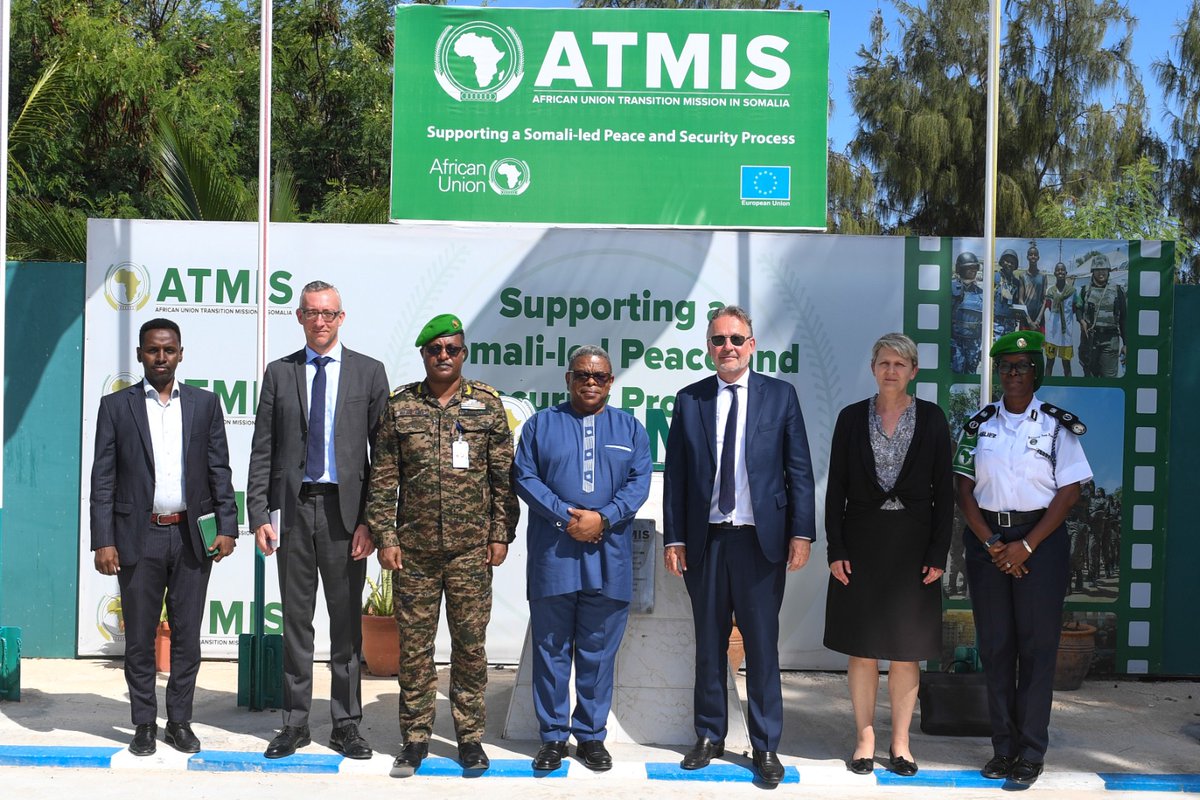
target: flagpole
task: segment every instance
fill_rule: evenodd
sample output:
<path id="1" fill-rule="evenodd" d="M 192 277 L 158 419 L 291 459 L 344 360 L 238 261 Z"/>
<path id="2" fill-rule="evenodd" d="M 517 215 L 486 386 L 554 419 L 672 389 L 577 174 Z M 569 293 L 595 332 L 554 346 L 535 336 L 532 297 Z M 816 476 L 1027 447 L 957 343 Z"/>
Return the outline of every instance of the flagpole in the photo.
<path id="1" fill-rule="evenodd" d="M 994 273 L 996 242 L 996 216 L 999 100 L 1000 22 L 1000 0 L 989 0 L 990 21 L 988 43 L 987 104 L 985 172 L 985 216 L 984 220 L 985 254 L 983 269 L 983 288 L 985 296 L 981 331 L 982 371 L 980 385 L 980 407 L 992 401 L 992 363 L 989 353 L 993 338 L 994 302 Z"/>

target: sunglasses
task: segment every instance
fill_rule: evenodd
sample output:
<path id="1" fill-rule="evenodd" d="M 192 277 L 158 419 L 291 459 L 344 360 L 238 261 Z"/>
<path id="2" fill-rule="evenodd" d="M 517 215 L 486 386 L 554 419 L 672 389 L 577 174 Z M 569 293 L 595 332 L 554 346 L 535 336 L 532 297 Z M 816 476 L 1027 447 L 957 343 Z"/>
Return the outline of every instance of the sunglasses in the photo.
<path id="1" fill-rule="evenodd" d="M 724 346 L 727 338 L 733 346 L 740 347 L 750 338 L 742 335 L 732 335 L 728 336 L 722 335 L 713 335 L 708 339 L 714 347 L 720 347 Z"/>
<path id="2" fill-rule="evenodd" d="M 300 310 L 300 314 L 302 318 L 308 321 L 312 321 L 319 317 L 324 321 L 328 323 L 332 322 L 342 315 L 343 311 L 322 310 L 306 308 Z"/>
<path id="3" fill-rule="evenodd" d="M 608 372 L 571 371 L 573 381 L 577 383 L 586 384 L 589 380 L 593 380 L 600 385 L 605 385 L 613 378 L 612 374 Z"/>
<path id="4" fill-rule="evenodd" d="M 443 351 L 451 358 L 457 357 L 461 353 L 466 350 L 466 347 L 452 344 L 447 344 L 443 345 L 439 343 L 425 346 L 424 350 L 427 355 L 438 357 L 442 355 Z"/>
<path id="5" fill-rule="evenodd" d="M 1005 361 L 1000 361 L 996 363 L 996 371 L 1002 375 L 1014 374 L 1019 376 L 1025 375 L 1035 370 L 1035 365 L 1031 362 L 1020 362 L 1016 363 Z"/>

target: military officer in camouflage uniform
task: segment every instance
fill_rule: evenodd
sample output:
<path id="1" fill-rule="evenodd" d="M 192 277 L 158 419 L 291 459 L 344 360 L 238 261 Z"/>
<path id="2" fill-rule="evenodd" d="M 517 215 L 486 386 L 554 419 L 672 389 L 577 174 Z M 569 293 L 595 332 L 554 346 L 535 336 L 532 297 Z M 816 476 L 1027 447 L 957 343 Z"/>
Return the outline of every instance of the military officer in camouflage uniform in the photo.
<path id="1" fill-rule="evenodd" d="M 1089 550 L 1090 526 L 1088 522 L 1090 506 L 1094 484 L 1089 481 L 1081 484 L 1079 497 L 1073 506 L 1066 524 L 1070 535 L 1071 543 L 1070 568 L 1071 572 L 1070 591 L 1084 593 L 1084 572 L 1087 566 L 1087 559 Z"/>
<path id="2" fill-rule="evenodd" d="M 1075 309 L 1081 332 L 1080 345 L 1080 359 L 1086 376 L 1112 378 L 1118 376 L 1118 363 L 1124 363 L 1126 354 L 1125 329 L 1127 302 L 1123 287 L 1110 283 L 1111 265 L 1106 255 L 1098 254 L 1091 259 L 1091 281 L 1079 291 Z"/>
<path id="3" fill-rule="evenodd" d="M 956 374 L 973 374 L 977 371 L 981 356 L 981 338 L 984 292 L 977 279 L 982 265 L 973 252 L 963 252 L 957 258 L 955 264 L 955 276 L 951 282 L 952 309 L 951 354 L 952 371 Z"/>
<path id="4" fill-rule="evenodd" d="M 367 517 L 382 567 L 391 569 L 401 638 L 399 715 L 404 747 L 391 768 L 393 777 L 410 777 L 426 757 L 434 720 L 437 677 L 434 662 L 434 645 L 443 593 L 452 645 L 449 691 L 461 765 L 468 770 L 485 770 L 490 763 L 480 744 L 485 722 L 484 696 L 487 678 L 485 638 L 491 610 L 492 569 L 504 562 L 519 515 L 519 504 L 509 485 L 514 446 L 499 392 L 486 384 L 461 378 L 466 354 L 463 326 L 457 317 L 445 313 L 428 322 L 416 339 L 426 370 L 425 380 L 399 387 L 392 393 L 380 423 L 367 502 Z"/>
<path id="5" fill-rule="evenodd" d="M 1108 530 L 1107 510 L 1108 506 L 1105 489 L 1097 486 L 1089 504 L 1089 525 L 1092 532 L 1089 549 L 1089 575 L 1091 588 L 1096 588 L 1102 573 L 1105 543 L 1109 537 Z"/>

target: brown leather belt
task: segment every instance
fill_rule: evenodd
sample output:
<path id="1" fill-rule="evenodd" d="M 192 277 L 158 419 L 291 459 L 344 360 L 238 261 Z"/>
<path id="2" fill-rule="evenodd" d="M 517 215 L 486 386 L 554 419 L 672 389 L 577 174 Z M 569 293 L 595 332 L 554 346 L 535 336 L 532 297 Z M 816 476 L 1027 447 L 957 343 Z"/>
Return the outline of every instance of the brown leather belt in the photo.
<path id="1" fill-rule="evenodd" d="M 182 524 L 186 519 L 186 509 L 185 511 L 163 514 L 159 514 L 151 513 L 150 518 L 151 524 L 162 526 L 169 526 Z"/>

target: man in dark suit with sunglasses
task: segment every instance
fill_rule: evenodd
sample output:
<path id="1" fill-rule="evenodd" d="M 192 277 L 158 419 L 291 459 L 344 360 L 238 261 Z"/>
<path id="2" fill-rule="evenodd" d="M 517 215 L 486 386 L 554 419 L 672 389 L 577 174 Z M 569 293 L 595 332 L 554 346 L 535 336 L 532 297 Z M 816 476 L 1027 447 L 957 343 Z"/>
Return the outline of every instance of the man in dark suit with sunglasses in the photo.
<path id="1" fill-rule="evenodd" d="M 369 759 L 373 752 L 358 728 L 362 718 L 361 687 L 361 607 L 367 558 L 374 550 L 364 517 L 366 482 L 370 467 L 368 452 L 387 399 L 388 385 L 384 367 L 379 361 L 341 346 L 339 330 L 346 318 L 339 291 L 329 283 L 314 280 L 303 288 L 295 317 L 305 332 L 306 347 L 267 365 L 256 414 L 246 496 L 250 522 L 259 550 L 268 557 L 278 550 L 278 575 L 283 606 L 284 680 L 283 728 L 265 749 L 266 758 L 286 757 L 310 743 L 309 713 L 312 699 L 315 601 L 319 575 L 329 614 L 332 730 L 328 745 L 348 758 Z M 278 511 L 281 531 L 272 524 L 271 513 Z"/>
<path id="2" fill-rule="evenodd" d="M 726 306 L 713 314 L 707 330 L 708 353 L 718 373 L 682 389 L 677 396 L 668 437 L 664 478 L 664 560 L 667 571 L 684 578 L 692 604 L 696 639 L 694 718 L 697 741 L 680 766 L 697 770 L 723 754 L 727 727 L 727 649 L 734 614 L 746 646 L 746 679 L 754 769 L 768 786 L 780 783 L 785 771 L 777 755 L 783 717 L 778 652 L 779 622 L 786 572 L 801 569 L 808 561 L 815 530 L 813 475 L 802 414 L 794 388 L 788 383 L 749 370 L 755 346 L 751 319 L 742 307 Z"/>
<path id="3" fill-rule="evenodd" d="M 487 681 L 486 631 L 491 611 L 492 569 L 504 562 L 519 516 L 519 505 L 509 482 L 514 446 L 499 392 L 486 384 L 461 377 L 467 353 L 461 320 L 449 313 L 431 319 L 416 337 L 427 377 L 394 390 L 386 406 L 377 441 L 367 504 L 367 517 L 382 567 L 393 570 L 396 613 L 402 633 L 399 670 L 402 749 L 390 770 L 393 777 L 411 777 L 427 756 L 433 729 L 437 684 L 434 650 L 441 603 L 444 595 L 451 642 L 450 702 L 461 765 L 467 771 L 483 771 L 490 765 L 481 743 L 485 725 L 484 695 Z"/>

